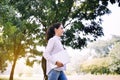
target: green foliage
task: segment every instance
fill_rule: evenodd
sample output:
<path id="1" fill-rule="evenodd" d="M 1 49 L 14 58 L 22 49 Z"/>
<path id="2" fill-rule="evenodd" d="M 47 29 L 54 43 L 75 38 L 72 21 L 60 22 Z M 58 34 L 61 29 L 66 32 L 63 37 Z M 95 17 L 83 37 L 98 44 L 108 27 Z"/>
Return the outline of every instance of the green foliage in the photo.
<path id="1" fill-rule="evenodd" d="M 101 19 L 98 20 L 100 21 L 96 21 L 96 18 L 98 18 L 98 16 L 101 16 L 105 14 L 110 13 L 110 12 L 106 6 L 101 4 L 100 3 L 98 0 L 86 0 L 82 2 L 77 0 L 76 1 L 72 0 L 62 0 L 64 1 L 58 0 L 38 0 L 10 0 L 10 2 L 9 4 L 13 6 L 18 12 L 21 15 L 20 19 L 25 20 L 31 20 L 31 19 L 36 22 L 36 21 L 41 24 L 42 24 L 40 34 L 39 39 L 38 39 L 40 42 L 45 43 L 45 32 L 50 25 L 56 22 L 62 22 L 66 30 L 63 38 L 64 45 L 73 47 L 74 48 L 82 49 L 80 48 L 86 46 L 87 42 L 87 41 L 92 40 L 86 36 L 89 35 L 90 35 L 94 37 L 93 41 L 94 40 L 99 36 L 102 36 L 103 34 L 101 24 Z M 82 20 L 88 21 L 89 19 L 90 23 L 86 21 L 86 24 L 83 24 L 84 21 Z M 81 38 L 80 34 L 81 34 L 85 37 L 83 38 Z M 77 37 L 73 35 L 76 34 L 77 36 Z M 77 3 L 80 3 L 78 6 Z M 69 29 L 67 28 L 68 26 L 69 28 Z M 44 45 L 46 44 L 42 44 Z"/>
<path id="2" fill-rule="evenodd" d="M 101 53 L 100 55 L 104 54 L 107 56 L 103 56 L 95 58 L 92 59 L 84 62 L 80 65 L 80 68 L 81 72 L 96 74 L 120 74 L 120 51 L 119 53 L 120 47 L 120 38 L 119 36 L 115 36 L 115 35 L 108 41 L 97 41 L 91 44 L 92 45 L 88 47 L 91 49 L 95 49 L 97 55 L 99 55 L 99 53 Z M 100 45 L 95 45 L 98 44 Z"/>
<path id="3" fill-rule="evenodd" d="M 0 50 L 3 50 L 0 53 L 1 54 L 0 57 L 1 66 L 0 67 L 1 72 L 5 71 L 7 66 L 7 61 L 13 62 L 13 66 L 12 67 L 10 76 L 10 80 L 13 80 L 14 70 L 16 63 L 17 60 L 22 57 L 29 57 L 25 54 L 30 53 L 32 53 L 30 54 L 34 56 L 39 55 L 40 55 L 42 54 L 35 49 L 37 44 L 39 43 L 35 43 L 36 37 L 39 32 L 39 25 L 38 25 L 34 22 L 31 23 L 31 22 L 27 20 L 23 20 L 18 16 L 16 15 L 20 14 L 16 12 L 18 11 L 14 9 L 12 5 L 9 5 L 9 0 L 5 0 L 2 4 L 2 9 L 0 6 L 1 11 L 0 12 L 1 21 L 0 22 L 3 27 L 3 29 L 2 40 L 3 40 L 0 46 Z M 25 50 L 28 49 L 29 49 L 29 51 Z M 34 62 L 36 62 L 35 60 Z"/>
<path id="4" fill-rule="evenodd" d="M 109 2 L 112 4 L 118 3 L 119 8 L 120 6 L 120 0 L 99 0 L 101 1 L 103 5 L 108 5 L 108 1 Z"/>
<path id="5" fill-rule="evenodd" d="M 91 74 L 109 74 L 110 72 L 109 68 L 107 67 L 99 67 L 99 68 L 95 66 L 94 65 L 92 71 L 91 69 Z"/>
<path id="6" fill-rule="evenodd" d="M 6 63 L 7 58 L 6 54 L 2 52 L 1 48 L 0 51 L 1 49 L 0 54 L 0 69 L 1 73 L 5 71 L 7 66 L 7 61 Z"/>
<path id="7" fill-rule="evenodd" d="M 86 61 L 82 64 L 81 64 L 80 68 L 81 72 L 95 74 L 110 74 L 110 71 L 108 67 L 109 65 L 110 58 L 98 58 L 94 59 L 91 60 L 87 61 Z"/>
<path id="8" fill-rule="evenodd" d="M 94 50 L 96 54 L 96 57 L 104 57 L 108 56 L 109 53 L 113 47 L 114 43 L 119 41 L 120 40 L 120 36 L 112 35 L 111 39 L 105 40 L 98 40 L 89 44 L 88 46 L 87 44 L 87 48 L 91 49 L 89 50 Z M 90 52 L 89 53 L 94 56 L 94 53 Z M 99 45 L 98 46 L 98 44 L 99 44 Z"/>
<path id="9" fill-rule="evenodd" d="M 113 46 L 112 50 L 111 50 L 109 55 L 112 59 L 112 64 L 111 62 L 109 69 L 110 67 L 111 72 L 114 73 L 120 74 L 120 51 L 119 53 L 120 47 L 120 41 L 116 42 Z"/>

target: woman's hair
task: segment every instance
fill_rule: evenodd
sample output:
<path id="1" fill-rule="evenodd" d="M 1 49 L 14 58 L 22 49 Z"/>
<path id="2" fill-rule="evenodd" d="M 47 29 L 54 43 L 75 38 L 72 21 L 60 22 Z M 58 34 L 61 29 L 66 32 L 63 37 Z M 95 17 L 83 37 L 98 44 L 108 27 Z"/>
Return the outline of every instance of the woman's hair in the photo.
<path id="1" fill-rule="evenodd" d="M 55 30 L 54 32 L 55 28 L 58 29 L 60 27 L 61 23 L 56 23 L 54 24 L 48 28 L 47 32 L 46 36 L 47 35 L 46 39 L 47 41 L 55 35 Z"/>

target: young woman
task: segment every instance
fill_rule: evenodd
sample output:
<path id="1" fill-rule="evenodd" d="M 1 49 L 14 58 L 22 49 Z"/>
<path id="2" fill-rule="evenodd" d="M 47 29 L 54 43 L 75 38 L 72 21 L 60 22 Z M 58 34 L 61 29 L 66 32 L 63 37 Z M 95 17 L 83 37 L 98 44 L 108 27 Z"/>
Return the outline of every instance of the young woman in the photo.
<path id="1" fill-rule="evenodd" d="M 47 38 L 48 42 L 44 53 L 43 55 L 44 57 L 47 61 L 47 73 L 46 73 L 48 76 L 48 80 L 67 80 L 66 76 L 64 72 L 64 71 L 66 67 L 67 66 L 63 65 L 63 63 L 59 61 L 57 61 L 51 56 L 53 55 L 63 50 L 64 50 L 63 45 L 62 45 L 60 37 L 62 36 L 64 31 L 63 28 L 62 24 L 60 23 L 56 23 L 54 24 L 48 29 L 47 34 Z M 53 65 L 57 66 L 58 67 L 53 67 Z"/>

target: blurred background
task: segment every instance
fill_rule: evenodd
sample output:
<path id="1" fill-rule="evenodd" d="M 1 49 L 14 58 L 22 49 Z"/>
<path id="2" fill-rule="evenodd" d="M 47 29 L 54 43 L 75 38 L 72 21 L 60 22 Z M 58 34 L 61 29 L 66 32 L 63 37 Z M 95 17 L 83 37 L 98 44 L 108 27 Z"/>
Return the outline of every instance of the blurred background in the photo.
<path id="1" fill-rule="evenodd" d="M 46 1 L 42 0 L 1 0 L 0 3 L 0 80 L 42 80 L 43 78 L 43 74 L 41 66 L 41 58 L 46 45 L 45 36 L 47 28 L 52 24 L 57 22 L 61 22 L 64 26 L 65 32 L 63 37 L 62 38 L 62 42 L 64 46 L 67 50 L 71 58 L 71 61 L 67 66 L 66 74 L 71 78 L 70 76 L 76 76 L 78 77 L 82 75 L 82 76 L 90 74 L 91 75 L 117 75 L 118 79 L 113 78 L 116 80 L 120 79 L 120 51 L 119 53 L 120 47 L 120 32 L 119 27 L 120 23 L 118 22 L 120 17 L 120 1 L 118 0 L 50 0 Z M 85 80 L 87 79 L 83 79 L 81 80 Z"/>

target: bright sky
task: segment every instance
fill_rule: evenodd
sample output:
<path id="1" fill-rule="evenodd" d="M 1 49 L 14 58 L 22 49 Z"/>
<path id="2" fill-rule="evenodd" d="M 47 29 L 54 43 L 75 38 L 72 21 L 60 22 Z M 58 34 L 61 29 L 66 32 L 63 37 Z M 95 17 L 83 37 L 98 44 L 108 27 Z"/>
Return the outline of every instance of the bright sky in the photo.
<path id="1" fill-rule="evenodd" d="M 112 13 L 108 15 L 104 15 L 102 19 L 104 20 L 102 24 L 103 24 L 104 33 L 106 37 L 110 36 L 111 35 L 115 35 L 113 34 L 118 35 L 120 35 L 120 19 L 119 21 L 120 17 L 120 7 L 118 7 L 118 4 L 113 4 L 115 5 L 109 5 L 108 7 L 112 12 Z"/>

